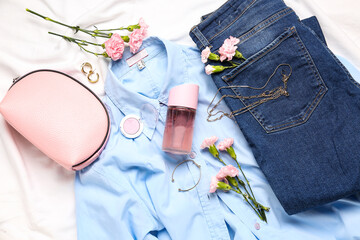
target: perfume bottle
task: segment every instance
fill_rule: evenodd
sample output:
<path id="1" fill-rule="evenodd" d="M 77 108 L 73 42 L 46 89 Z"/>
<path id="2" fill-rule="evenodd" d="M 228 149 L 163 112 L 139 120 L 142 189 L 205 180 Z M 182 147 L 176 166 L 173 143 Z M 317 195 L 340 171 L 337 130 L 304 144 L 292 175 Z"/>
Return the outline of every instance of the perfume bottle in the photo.
<path id="1" fill-rule="evenodd" d="M 189 154 L 191 150 L 193 134 L 193 130 L 195 117 L 198 101 L 199 86 L 195 84 L 184 84 L 172 88 L 169 93 L 168 106 L 165 128 L 162 147 L 163 151 L 169 152 L 175 154 Z"/>

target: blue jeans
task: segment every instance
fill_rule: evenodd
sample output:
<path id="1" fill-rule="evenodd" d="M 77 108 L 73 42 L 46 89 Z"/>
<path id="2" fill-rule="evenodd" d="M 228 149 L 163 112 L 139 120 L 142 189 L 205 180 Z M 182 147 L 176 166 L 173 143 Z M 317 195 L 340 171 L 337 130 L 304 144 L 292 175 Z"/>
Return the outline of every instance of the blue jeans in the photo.
<path id="1" fill-rule="evenodd" d="M 288 8 L 282 0 L 230 0 L 211 14 L 203 17 L 201 23 L 192 28 L 190 35 L 201 51 L 208 45 L 215 54 L 228 36 L 240 38 L 238 49 L 244 56 L 246 61 L 237 61 L 238 66 L 213 75 L 214 82 L 221 90 L 222 95 L 233 95 L 224 99 L 231 110 L 237 112 L 235 119 L 246 138 L 258 163 L 287 214 L 294 214 L 350 195 L 360 191 L 360 86 L 351 76 L 346 69 L 327 47 L 319 25 L 313 17 L 302 22 L 291 8 Z M 243 87 L 226 88 L 226 86 L 239 86 Z M 219 63 L 210 62 L 213 66 Z"/>

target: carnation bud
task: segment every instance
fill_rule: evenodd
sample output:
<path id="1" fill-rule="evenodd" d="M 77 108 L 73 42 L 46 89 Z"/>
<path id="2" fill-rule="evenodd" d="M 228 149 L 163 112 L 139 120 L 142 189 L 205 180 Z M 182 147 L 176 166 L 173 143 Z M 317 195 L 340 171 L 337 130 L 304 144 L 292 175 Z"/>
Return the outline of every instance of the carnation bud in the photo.
<path id="1" fill-rule="evenodd" d="M 230 147 L 226 149 L 226 150 L 233 159 L 236 160 L 237 157 L 234 150 L 232 146 L 230 146 Z"/>
<path id="2" fill-rule="evenodd" d="M 121 38 L 122 38 L 124 42 L 129 42 L 130 39 L 129 36 L 121 36 Z"/>
<path id="3" fill-rule="evenodd" d="M 214 53 L 210 53 L 209 57 L 208 58 L 208 59 L 216 61 L 219 61 L 220 59 L 220 57 L 216 54 Z"/>
<path id="4" fill-rule="evenodd" d="M 209 152 L 216 158 L 220 157 L 219 156 L 219 153 L 216 147 L 214 146 L 216 145 L 211 145 L 209 148 Z"/>
<path id="5" fill-rule="evenodd" d="M 238 185 L 238 183 L 235 178 L 227 176 L 226 178 L 229 182 L 229 183 L 235 187 L 239 186 Z"/>
<path id="6" fill-rule="evenodd" d="M 218 184 L 217 190 L 218 189 L 227 191 L 231 190 L 231 186 L 223 182 L 219 181 Z"/>
<path id="7" fill-rule="evenodd" d="M 131 32 L 135 29 L 140 29 L 140 25 L 138 24 L 134 24 L 136 25 L 129 25 L 126 29 Z"/>
<path id="8" fill-rule="evenodd" d="M 237 50 L 236 49 L 234 57 L 240 59 L 246 60 L 242 54 L 242 53 Z"/>

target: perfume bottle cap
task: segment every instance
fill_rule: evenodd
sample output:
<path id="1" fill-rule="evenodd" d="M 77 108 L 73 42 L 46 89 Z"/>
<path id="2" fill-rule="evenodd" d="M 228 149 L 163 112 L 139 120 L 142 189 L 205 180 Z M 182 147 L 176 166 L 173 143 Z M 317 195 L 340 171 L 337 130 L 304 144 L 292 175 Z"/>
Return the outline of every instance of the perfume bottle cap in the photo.
<path id="1" fill-rule="evenodd" d="M 172 88 L 169 93 L 168 106 L 175 106 L 186 107 L 194 109 L 197 109 L 198 99 L 199 90 L 199 86 L 196 84 L 183 84 Z"/>

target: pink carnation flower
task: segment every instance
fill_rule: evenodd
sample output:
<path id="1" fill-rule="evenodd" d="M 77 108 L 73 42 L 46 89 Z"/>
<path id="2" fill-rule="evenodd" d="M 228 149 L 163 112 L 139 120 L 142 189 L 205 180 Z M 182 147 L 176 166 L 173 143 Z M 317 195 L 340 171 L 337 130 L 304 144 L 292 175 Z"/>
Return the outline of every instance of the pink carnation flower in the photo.
<path id="1" fill-rule="evenodd" d="M 225 151 L 233 145 L 234 141 L 234 139 L 232 138 L 227 138 L 225 139 L 221 142 L 218 144 L 217 148 L 221 151 Z"/>
<path id="2" fill-rule="evenodd" d="M 140 30 L 142 29 L 134 29 L 132 33 L 130 35 L 129 45 L 130 47 L 130 51 L 134 54 L 139 50 L 142 44 L 142 43 L 144 36 L 142 31 Z"/>
<path id="3" fill-rule="evenodd" d="M 139 21 L 140 29 L 143 36 L 143 38 L 145 38 L 147 34 L 147 30 L 149 26 L 150 25 L 147 25 L 142 17 L 141 17 Z"/>
<path id="4" fill-rule="evenodd" d="M 216 176 L 217 179 L 220 180 L 226 179 L 227 176 L 232 177 L 238 176 L 239 174 L 239 170 L 235 167 L 231 165 L 227 165 L 227 166 L 222 167 Z"/>
<path id="5" fill-rule="evenodd" d="M 111 38 L 104 43 L 106 52 L 109 57 L 114 61 L 121 59 L 124 51 L 125 45 L 124 47 L 124 42 L 120 35 L 116 33 L 112 34 Z"/>
<path id="6" fill-rule="evenodd" d="M 219 180 L 214 176 L 211 178 L 210 189 L 210 191 L 208 192 L 213 193 L 217 190 Z"/>
<path id="7" fill-rule="evenodd" d="M 206 47 L 201 53 L 201 61 L 204 63 L 206 63 L 209 56 L 211 52 L 209 47 Z"/>
<path id="8" fill-rule="evenodd" d="M 240 42 L 240 40 L 231 36 L 227 40 L 226 38 L 223 44 L 219 49 L 220 59 L 221 62 L 227 59 L 230 61 L 233 57 L 237 48 L 237 46 L 234 46 Z"/>
<path id="9" fill-rule="evenodd" d="M 239 39 L 231 36 L 229 38 L 230 42 L 234 45 L 236 45 L 241 41 Z"/>
<path id="10" fill-rule="evenodd" d="M 208 148 L 213 145 L 215 144 L 215 143 L 218 139 L 218 137 L 214 136 L 212 136 L 212 137 L 204 139 L 204 140 L 201 145 L 200 148 L 203 149 Z"/>
<path id="11" fill-rule="evenodd" d="M 207 75 L 211 75 L 214 71 L 215 69 L 212 65 L 208 65 L 205 67 L 205 71 Z"/>

